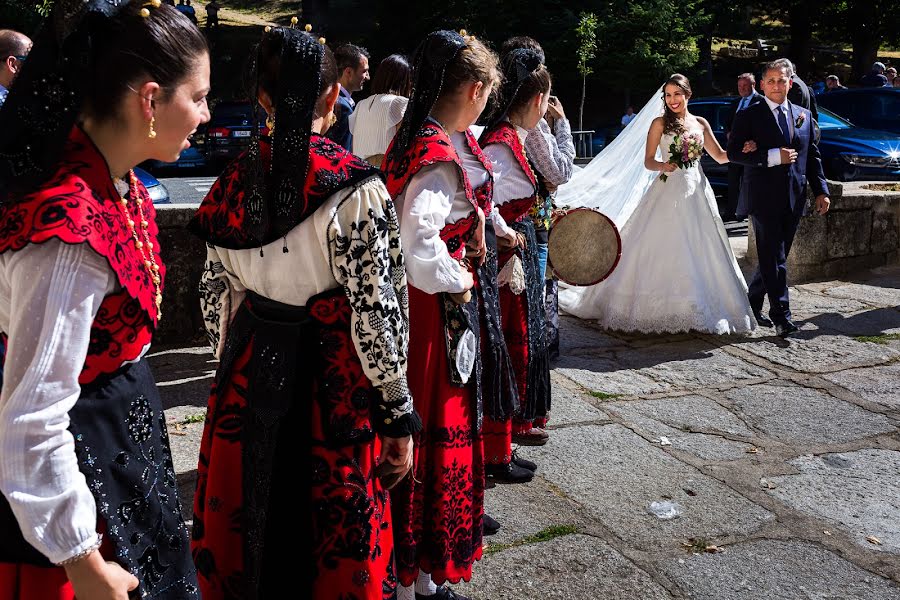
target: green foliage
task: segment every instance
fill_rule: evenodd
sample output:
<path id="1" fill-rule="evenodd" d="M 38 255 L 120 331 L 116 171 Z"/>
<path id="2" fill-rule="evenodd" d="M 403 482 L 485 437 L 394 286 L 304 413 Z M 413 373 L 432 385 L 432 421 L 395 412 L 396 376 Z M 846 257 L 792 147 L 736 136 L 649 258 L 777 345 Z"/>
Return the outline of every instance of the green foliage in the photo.
<path id="1" fill-rule="evenodd" d="M 598 36 L 601 42 L 597 69 L 616 79 L 627 80 L 632 86 L 645 88 L 657 84 L 672 73 L 687 70 L 694 66 L 699 59 L 698 40 L 700 31 L 708 18 L 697 0 L 614 0 L 605 4 L 605 13 L 600 14 Z"/>
<path id="2" fill-rule="evenodd" d="M 597 48 L 597 38 L 596 34 L 598 23 L 596 14 L 592 13 L 581 13 L 578 25 L 575 30 L 579 43 L 578 49 L 576 54 L 578 71 L 584 78 L 594 73 L 590 63 L 595 59 Z"/>
<path id="3" fill-rule="evenodd" d="M 14 29 L 29 35 L 33 35 L 39 27 L 43 18 L 48 15 L 55 0 L 0 0 L 0 27 Z"/>

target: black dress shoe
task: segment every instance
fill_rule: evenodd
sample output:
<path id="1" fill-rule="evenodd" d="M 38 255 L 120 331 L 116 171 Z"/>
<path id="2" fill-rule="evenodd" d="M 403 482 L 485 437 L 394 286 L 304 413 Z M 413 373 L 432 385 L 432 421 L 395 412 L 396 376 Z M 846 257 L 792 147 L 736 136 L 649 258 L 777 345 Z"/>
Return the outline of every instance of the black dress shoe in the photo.
<path id="1" fill-rule="evenodd" d="M 774 326 L 774 324 L 772 320 L 758 311 L 754 311 L 754 316 L 757 322 L 760 327 L 765 327 L 770 328 Z"/>
<path id="2" fill-rule="evenodd" d="M 523 458 L 517 455 L 516 451 L 513 451 L 512 456 L 512 463 L 520 467 L 528 470 L 534 473 L 537 469 L 537 464 L 532 461 Z"/>
<path id="3" fill-rule="evenodd" d="M 415 594 L 416 600 L 470 600 L 469 598 L 455 593 L 448 587 L 443 585 L 438 587 L 436 593 L 432 595 L 424 595 L 417 593 Z"/>
<path id="4" fill-rule="evenodd" d="M 499 482 L 518 483 L 524 483 L 533 480 L 534 473 L 511 462 L 503 465 L 485 465 L 485 474 Z"/>
<path id="5" fill-rule="evenodd" d="M 776 333 L 779 337 L 786 338 L 790 335 L 798 331 L 799 327 L 789 320 L 787 320 L 783 323 L 776 324 Z"/>
<path id="6" fill-rule="evenodd" d="M 485 513 L 483 516 L 483 535 L 494 535 L 499 531 L 501 527 L 500 523 Z"/>

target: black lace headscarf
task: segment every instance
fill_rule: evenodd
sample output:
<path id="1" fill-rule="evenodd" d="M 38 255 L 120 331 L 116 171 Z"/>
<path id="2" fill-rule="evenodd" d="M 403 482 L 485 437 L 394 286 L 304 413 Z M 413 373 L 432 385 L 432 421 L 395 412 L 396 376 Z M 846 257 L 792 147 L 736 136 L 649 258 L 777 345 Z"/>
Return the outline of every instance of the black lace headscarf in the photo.
<path id="1" fill-rule="evenodd" d="M 483 122 L 490 128 L 505 118 L 521 87 L 531 76 L 543 66 L 543 56 L 534 50 L 525 48 L 518 48 L 511 51 L 502 58 L 501 67 L 503 78 L 503 83 L 497 96 L 497 103 L 490 112 L 490 116 Z"/>
<path id="2" fill-rule="evenodd" d="M 306 217 L 310 209 L 304 191 L 309 169 L 311 129 L 322 84 L 322 67 L 325 54 L 325 46 L 302 30 L 277 26 L 266 32 L 256 55 L 256 93 L 259 94 L 259 80 L 262 67 L 259 63 L 264 46 L 280 47 L 277 87 L 273 95 L 276 127 L 271 140 L 272 150 L 269 171 L 265 173 L 260 151 L 258 111 L 254 111 L 254 125 L 248 157 L 251 162 L 245 187 L 249 192 L 246 208 L 252 235 L 259 245 L 265 245 L 283 236 Z"/>
<path id="3" fill-rule="evenodd" d="M 413 88 L 403 120 L 396 136 L 389 160 L 398 160 L 408 151 L 420 129 L 430 114 L 441 93 L 447 67 L 462 49 L 466 47 L 466 42 L 462 35 L 453 31 L 441 30 L 429 34 L 416 50 L 414 58 Z"/>
<path id="4" fill-rule="evenodd" d="M 0 189 L 4 192 L 26 190 L 51 175 L 66 146 L 66 140 L 82 112 L 106 119 L 114 116 L 117 103 L 123 95 L 134 92 L 131 80 L 145 73 L 165 90 L 175 85 L 191 71 L 197 58 L 208 51 L 205 38 L 187 18 L 172 7 L 145 0 L 57 0 L 51 14 L 36 37 L 32 49 L 0 112 Z"/>
<path id="5" fill-rule="evenodd" d="M 129 0 L 57 0 L 51 15 L 35 39 L 27 61 L 18 75 L 0 112 L 0 190 L 8 190 L 14 185 L 27 185 L 41 180 L 58 160 L 72 127 L 77 119 L 83 96 L 83 85 L 90 67 L 93 36 L 103 32 L 108 21 L 129 4 Z"/>

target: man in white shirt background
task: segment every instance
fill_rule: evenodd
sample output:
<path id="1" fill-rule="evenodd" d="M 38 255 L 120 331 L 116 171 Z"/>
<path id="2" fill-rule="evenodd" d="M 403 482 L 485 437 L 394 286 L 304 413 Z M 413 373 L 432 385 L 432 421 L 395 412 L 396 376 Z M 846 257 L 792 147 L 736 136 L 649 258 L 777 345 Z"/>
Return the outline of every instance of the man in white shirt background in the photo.
<path id="1" fill-rule="evenodd" d="M 1 29 L 0 34 L 0 56 L 3 62 L 0 66 L 0 107 L 5 102 L 8 92 L 24 63 L 32 44 L 31 40 L 25 35 L 11 29 Z"/>

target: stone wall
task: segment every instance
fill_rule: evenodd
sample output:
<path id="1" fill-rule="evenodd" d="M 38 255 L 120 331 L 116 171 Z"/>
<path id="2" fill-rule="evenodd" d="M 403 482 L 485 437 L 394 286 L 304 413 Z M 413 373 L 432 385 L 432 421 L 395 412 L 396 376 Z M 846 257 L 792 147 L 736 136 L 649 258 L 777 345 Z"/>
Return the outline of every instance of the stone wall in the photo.
<path id="1" fill-rule="evenodd" d="M 192 235 L 185 228 L 199 205 L 175 204 L 171 205 L 157 205 L 157 222 L 160 229 L 160 242 L 163 260 L 167 268 L 162 310 L 163 317 L 153 343 L 160 345 L 195 343 L 199 344 L 206 343 L 205 331 L 199 305 L 198 284 L 206 257 L 205 243 Z"/>
<path id="2" fill-rule="evenodd" d="M 865 189 L 866 183 L 842 183 L 829 182 L 832 203 L 830 212 L 823 217 L 810 210 L 810 214 L 802 218 L 788 260 L 789 283 L 795 284 L 818 279 L 832 279 L 858 271 L 900 262 L 900 192 L 888 192 Z M 755 237 L 750 225 L 747 258 L 755 264 L 756 258 Z"/>

